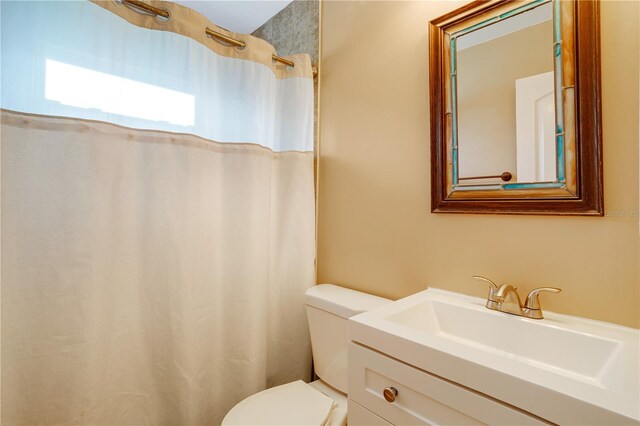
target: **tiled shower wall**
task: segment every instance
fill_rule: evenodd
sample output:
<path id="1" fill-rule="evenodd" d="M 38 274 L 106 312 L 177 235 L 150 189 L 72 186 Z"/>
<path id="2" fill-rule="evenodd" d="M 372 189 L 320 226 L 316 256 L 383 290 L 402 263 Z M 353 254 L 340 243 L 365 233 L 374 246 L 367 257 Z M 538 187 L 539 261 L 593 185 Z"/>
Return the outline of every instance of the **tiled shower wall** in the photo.
<path id="1" fill-rule="evenodd" d="M 278 55 L 283 56 L 299 53 L 310 53 L 312 64 L 317 64 L 319 55 L 319 0 L 295 0 L 251 34 L 265 40 L 275 47 Z"/>

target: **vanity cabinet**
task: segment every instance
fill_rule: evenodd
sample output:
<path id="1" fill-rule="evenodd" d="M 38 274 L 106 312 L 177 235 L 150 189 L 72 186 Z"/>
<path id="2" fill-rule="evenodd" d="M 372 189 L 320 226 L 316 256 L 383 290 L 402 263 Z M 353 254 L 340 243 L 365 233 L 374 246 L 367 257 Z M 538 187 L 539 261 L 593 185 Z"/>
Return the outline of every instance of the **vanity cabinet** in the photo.
<path id="1" fill-rule="evenodd" d="M 348 384 L 349 406 L 348 422 L 349 426 L 370 425 L 415 425 L 419 424 L 436 425 L 450 425 L 454 424 L 475 425 L 485 424 L 498 425 L 537 425 L 550 424 L 535 416 L 460 385 L 409 365 L 354 342 L 350 342 L 348 350 Z M 390 402 L 385 399 L 383 391 L 387 388 L 392 392 L 387 396 L 394 400 L 393 391 L 398 391 L 394 401 Z"/>
<path id="2" fill-rule="evenodd" d="M 433 288 L 429 289 L 348 318 L 348 397 L 363 409 L 394 425 L 438 424 L 443 425 L 464 424 L 519 425 L 534 424 L 591 425 L 595 426 L 640 425 L 640 330 L 549 312 L 540 320 L 510 315 L 486 308 L 486 300 Z M 349 426 L 366 424 L 355 417 Z"/>
<path id="3" fill-rule="evenodd" d="M 383 419 L 369 410 L 363 407 L 349 398 L 348 403 L 348 424 L 374 426 L 392 426 L 392 424 Z"/>

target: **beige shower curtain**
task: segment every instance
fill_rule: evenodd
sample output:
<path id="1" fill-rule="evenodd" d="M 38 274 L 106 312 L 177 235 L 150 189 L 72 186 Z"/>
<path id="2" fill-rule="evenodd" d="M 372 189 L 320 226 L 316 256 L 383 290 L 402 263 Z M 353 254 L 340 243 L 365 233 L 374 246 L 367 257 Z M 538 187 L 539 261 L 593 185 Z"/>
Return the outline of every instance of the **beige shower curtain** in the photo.
<path id="1" fill-rule="evenodd" d="M 310 377 L 310 351 L 304 306 L 304 290 L 314 283 L 314 223 L 311 72 L 308 56 L 294 56 L 294 69 L 271 64 L 272 47 L 246 36 L 226 33 L 249 41 L 246 53 L 208 39 L 193 40 L 188 32 L 202 32 L 203 17 L 172 3 L 152 2 L 172 12 L 168 23 L 112 2 L 97 5 L 83 2 L 2 2 L 2 105 L 1 150 L 2 408 L 2 424 L 202 425 L 219 424 L 226 411 L 244 397 L 272 385 Z M 101 84 L 129 84 L 142 90 L 162 86 L 154 103 L 163 105 L 160 115 L 194 95 L 194 114 L 174 123 L 137 115 L 115 104 L 102 105 L 100 95 L 94 95 L 84 107 L 77 99 Z M 138 58 L 140 52 L 115 58 L 106 68 L 104 52 L 112 51 L 120 34 L 147 54 L 163 43 L 188 56 L 158 59 L 148 71 L 126 58 Z M 82 90 L 71 96 L 64 80 L 55 80 L 59 64 L 76 66 L 63 69 Z M 28 42 L 14 21 L 29 19 L 35 33 Z M 169 76 L 163 73 L 179 60 L 189 60 Z M 51 36 L 57 25 L 71 34 L 64 37 Z M 127 108 L 138 101 L 122 91 Z M 85 43 L 92 49 L 92 59 L 81 53 Z M 32 89 L 40 78 L 45 90 Z M 189 75 L 178 78 L 188 64 Z M 141 79 L 148 86 L 134 86 Z"/>

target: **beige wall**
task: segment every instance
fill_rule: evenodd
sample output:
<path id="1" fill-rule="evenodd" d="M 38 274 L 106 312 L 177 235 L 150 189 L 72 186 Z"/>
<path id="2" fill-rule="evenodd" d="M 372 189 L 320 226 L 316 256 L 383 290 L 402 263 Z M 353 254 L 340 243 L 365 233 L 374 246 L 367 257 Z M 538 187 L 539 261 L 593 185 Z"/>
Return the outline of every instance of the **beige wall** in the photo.
<path id="1" fill-rule="evenodd" d="M 517 283 L 522 293 L 540 285 L 557 285 L 565 290 L 560 295 L 543 295 L 543 306 L 550 310 L 640 327 L 640 292 L 638 208 L 638 82 L 639 68 L 638 1 L 602 1 L 602 46 L 605 206 L 610 216 L 602 218 L 430 214 L 427 21 L 464 3 L 451 1 L 327 1 L 323 3 L 322 36 L 320 175 L 318 253 L 318 282 L 330 282 L 396 299 L 432 286 L 485 297 L 486 288 L 471 278 L 473 274 L 486 275 L 500 282 Z"/>

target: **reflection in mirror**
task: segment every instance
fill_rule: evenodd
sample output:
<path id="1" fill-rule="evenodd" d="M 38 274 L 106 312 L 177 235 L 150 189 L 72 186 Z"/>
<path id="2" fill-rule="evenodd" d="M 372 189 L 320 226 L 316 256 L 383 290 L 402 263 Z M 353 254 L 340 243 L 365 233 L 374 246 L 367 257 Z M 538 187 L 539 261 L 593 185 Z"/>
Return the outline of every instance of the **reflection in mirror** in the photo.
<path id="1" fill-rule="evenodd" d="M 557 180 L 555 138 L 556 118 L 554 90 L 554 68 L 553 11 L 551 1 L 534 8 L 460 35 L 456 41 L 457 117 L 458 166 L 459 185 L 491 184 L 506 181 L 510 183 L 537 182 L 553 182 Z"/>

